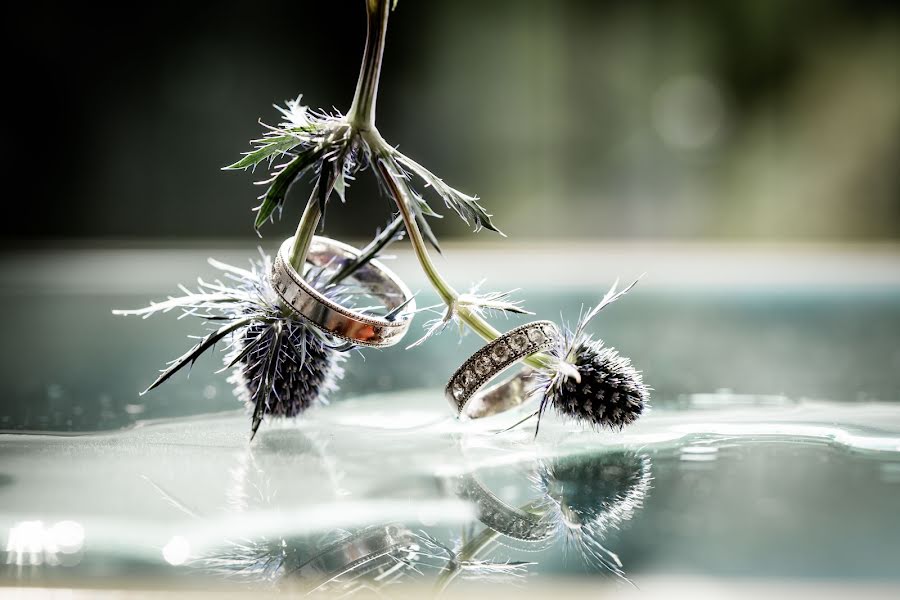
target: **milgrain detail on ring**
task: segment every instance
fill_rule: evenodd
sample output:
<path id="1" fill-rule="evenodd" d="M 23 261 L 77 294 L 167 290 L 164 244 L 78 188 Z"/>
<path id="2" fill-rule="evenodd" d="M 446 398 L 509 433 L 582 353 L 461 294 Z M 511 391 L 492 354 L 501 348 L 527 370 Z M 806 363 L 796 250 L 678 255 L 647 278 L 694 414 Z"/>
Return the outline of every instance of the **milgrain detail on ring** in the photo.
<path id="1" fill-rule="evenodd" d="M 404 301 L 410 300 L 404 311 L 395 321 L 363 314 L 341 305 L 326 297 L 303 279 L 290 264 L 287 255 L 293 239 L 289 237 L 282 245 L 274 261 L 271 277 L 272 286 L 279 297 L 298 315 L 329 335 L 357 344 L 378 347 L 390 346 L 399 342 L 408 329 L 415 309 L 415 302 L 411 293 L 397 276 L 378 261 L 372 260 L 359 273 L 358 282 L 370 295 L 379 299 L 390 309 L 400 306 Z M 320 236 L 315 236 L 307 260 L 318 267 L 334 259 L 351 259 L 356 257 L 356 250 L 345 244 Z"/>
<path id="2" fill-rule="evenodd" d="M 458 414 L 462 414 L 467 404 L 485 384 L 515 362 L 534 353 L 551 348 L 559 342 L 559 331 L 552 321 L 535 321 L 513 329 L 481 348 L 462 364 L 451 377 L 445 389 L 445 396 Z"/>
<path id="3" fill-rule="evenodd" d="M 297 277 L 296 272 L 287 268 L 287 264 L 280 255 L 276 259 L 274 268 L 273 287 L 282 299 L 292 306 L 296 303 L 300 303 L 304 299 L 302 294 L 313 295 L 314 289 L 304 281 Z M 348 318 L 380 328 L 390 327 L 391 323 L 379 318 L 357 313 L 330 300 L 323 298 L 321 302 L 333 311 L 341 314 Z M 394 329 L 402 328 L 403 322 L 399 320 L 392 325 Z M 285 283 L 285 279 L 289 279 L 289 283 Z M 279 280 L 278 275 L 283 275 Z M 316 296 L 320 295 L 315 291 Z"/>

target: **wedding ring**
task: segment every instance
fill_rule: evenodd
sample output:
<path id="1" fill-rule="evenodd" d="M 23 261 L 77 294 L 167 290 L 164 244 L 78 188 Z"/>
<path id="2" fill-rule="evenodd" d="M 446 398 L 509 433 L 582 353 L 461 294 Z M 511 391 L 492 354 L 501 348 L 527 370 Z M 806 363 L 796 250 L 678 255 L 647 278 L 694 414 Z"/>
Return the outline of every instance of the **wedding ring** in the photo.
<path id="1" fill-rule="evenodd" d="M 554 524 L 546 518 L 538 514 L 530 513 L 523 510 L 509 505 L 489 490 L 472 474 L 468 474 L 461 477 L 459 482 L 458 494 L 474 503 L 478 520 L 494 531 L 515 539 L 531 542 L 545 540 L 554 534 Z"/>
<path id="2" fill-rule="evenodd" d="M 387 347 L 398 343 L 409 328 L 416 305 L 411 292 L 397 276 L 379 261 L 371 260 L 357 270 L 352 277 L 365 293 L 383 304 L 389 312 L 404 306 L 403 311 L 393 319 L 367 314 L 344 306 L 327 297 L 311 285 L 293 268 L 288 257 L 294 238 L 288 238 L 282 245 L 274 262 L 271 277 L 271 282 L 276 293 L 297 314 L 327 334 L 355 344 L 376 347 Z M 307 266 L 322 268 L 332 263 L 339 265 L 341 261 L 356 259 L 360 252 L 351 246 L 326 237 L 314 236 L 307 255 Z"/>
<path id="3" fill-rule="evenodd" d="M 510 330 L 474 353 L 451 377 L 445 389 L 445 396 L 460 416 L 475 419 L 497 414 L 521 404 L 525 399 L 525 387 L 531 371 L 527 369 L 481 392 L 486 384 L 519 360 L 534 353 L 554 347 L 559 342 L 560 334 L 555 324 L 550 321 L 535 321 Z"/>
<path id="4" fill-rule="evenodd" d="M 310 589 L 314 590 L 341 575 L 347 575 L 350 579 L 369 577 L 374 578 L 396 566 L 399 557 L 408 555 L 417 542 L 415 535 L 412 531 L 399 525 L 390 524 L 371 526 L 357 531 L 348 537 L 329 544 L 292 571 L 304 580 L 310 582 Z"/>

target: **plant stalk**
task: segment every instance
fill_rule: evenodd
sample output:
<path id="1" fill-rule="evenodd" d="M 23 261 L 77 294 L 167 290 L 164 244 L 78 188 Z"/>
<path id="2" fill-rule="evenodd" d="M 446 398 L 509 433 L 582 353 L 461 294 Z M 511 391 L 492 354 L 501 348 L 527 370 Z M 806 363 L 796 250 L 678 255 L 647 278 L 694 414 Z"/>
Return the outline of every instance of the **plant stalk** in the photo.
<path id="1" fill-rule="evenodd" d="M 347 116 L 347 122 L 354 131 L 366 131 L 374 129 L 377 94 L 391 0 L 366 0 L 367 24 L 367 38 L 361 68 L 352 104 Z M 289 259 L 291 264 L 298 273 L 303 273 L 309 247 L 322 216 L 317 197 L 317 187 L 311 195 L 297 228 Z"/>
<path id="2" fill-rule="evenodd" d="M 431 284 L 446 305 L 452 309 L 461 320 L 486 341 L 493 341 L 502 334 L 474 310 L 458 302 L 459 294 L 443 277 L 436 268 L 429 254 L 424 240 L 410 208 L 410 197 L 403 181 L 398 180 L 387 164 L 391 162 L 390 148 L 375 128 L 376 102 L 386 36 L 391 0 L 365 0 L 367 15 L 367 37 L 362 64 L 352 104 L 346 118 L 355 135 L 361 136 L 377 159 L 377 166 L 399 210 L 418 260 Z M 320 181 L 311 195 L 298 226 L 290 256 L 290 262 L 298 273 L 302 273 L 310 243 L 321 218 L 321 213 L 317 197 L 317 187 L 325 182 Z M 522 360 L 533 368 L 546 369 L 552 365 L 551 358 L 545 354 L 534 354 Z"/>
<path id="3" fill-rule="evenodd" d="M 453 581 L 462 571 L 462 565 L 476 559 L 501 537 L 501 533 L 487 527 L 471 540 L 465 543 L 456 555 L 451 567 L 441 573 L 436 582 L 435 587 L 438 595 L 442 594 Z M 542 502 L 537 499 L 518 508 L 523 511 L 536 516 L 543 516 L 547 512 L 540 510 Z"/>
<path id="4" fill-rule="evenodd" d="M 317 185 L 313 190 L 299 222 L 294 238 L 294 242 L 289 257 L 289 261 L 298 274 L 303 274 L 307 255 L 312 240 L 321 218 L 321 213 L 317 195 Z"/>
<path id="5" fill-rule="evenodd" d="M 379 149 L 377 167 L 381 173 L 383 179 L 388 185 L 390 193 L 396 204 L 404 221 L 410 240 L 418 260 L 430 283 L 446 305 L 452 308 L 460 319 L 488 343 L 498 338 L 502 334 L 476 312 L 468 307 L 458 303 L 459 294 L 441 275 L 432 261 L 417 223 L 409 207 L 409 195 L 404 185 L 386 164 L 391 158 L 385 159 L 385 152 L 389 152 L 385 142 L 379 137 L 367 136 L 370 147 Z M 546 369 L 551 367 L 551 358 L 545 354 L 537 353 L 525 358 L 523 362 L 536 369 Z"/>
<path id="6" fill-rule="evenodd" d="M 363 60 L 352 104 L 347 117 L 348 122 L 355 130 L 366 131 L 374 128 L 377 96 L 391 0 L 366 0 L 367 22 L 367 36 Z"/>

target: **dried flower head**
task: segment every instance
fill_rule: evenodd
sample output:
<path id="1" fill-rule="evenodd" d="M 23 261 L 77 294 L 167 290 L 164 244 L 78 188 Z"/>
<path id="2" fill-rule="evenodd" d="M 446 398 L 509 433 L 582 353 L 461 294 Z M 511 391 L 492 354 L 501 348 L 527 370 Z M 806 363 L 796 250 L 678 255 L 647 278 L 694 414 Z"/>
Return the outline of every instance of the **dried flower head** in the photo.
<path id="1" fill-rule="evenodd" d="M 265 298 L 265 302 L 244 310 L 255 310 L 258 318 L 234 334 L 225 360 L 226 368 L 234 368 L 228 381 L 235 386 L 235 395 L 254 411 L 253 432 L 257 430 L 263 414 L 278 417 L 295 417 L 314 405 L 327 403 L 327 396 L 338 389 L 337 382 L 343 375 L 344 355 L 331 346 L 316 329 L 301 321 L 284 317 L 267 275 L 238 283 L 247 290 L 252 289 L 258 297 Z M 266 256 L 250 271 L 256 274 L 270 272 L 270 259 Z M 335 295 L 339 288 L 324 289 L 326 295 Z"/>
<path id="2" fill-rule="evenodd" d="M 629 291 L 636 282 L 617 292 L 617 281 L 599 304 L 581 317 L 575 329 L 564 328 L 562 343 L 551 351 L 555 363 L 553 369 L 537 372 L 532 393 L 542 396 L 537 415 L 539 419 L 548 406 L 552 405 L 559 414 L 601 428 L 621 429 L 636 420 L 643 412 L 648 402 L 650 388 L 644 384 L 641 373 L 632 366 L 630 359 L 620 355 L 614 348 L 605 346 L 602 340 L 594 340 L 585 330 L 588 323 L 605 307 Z"/>
<path id="3" fill-rule="evenodd" d="M 149 316 L 178 309 L 186 316 L 194 316 L 219 325 L 184 354 L 170 363 L 144 393 L 160 385 L 181 369 L 192 364 L 220 341 L 226 341 L 226 367 L 235 370 L 229 381 L 235 385 L 235 394 L 253 410 L 252 435 L 256 433 L 264 415 L 293 418 L 314 404 L 325 402 L 328 394 L 337 389 L 337 381 L 342 377 L 344 356 L 316 329 L 292 317 L 281 306 L 269 280 L 272 258 L 262 253 L 261 259 L 251 262 L 250 269 L 242 269 L 210 259 L 210 264 L 223 271 L 223 280 L 210 281 L 198 280 L 198 290 L 194 292 L 182 286 L 183 295 L 136 310 L 116 310 L 113 314 Z M 352 290 L 342 285 L 332 285 L 322 270 L 307 278 L 326 295 L 345 304 L 352 301 Z"/>

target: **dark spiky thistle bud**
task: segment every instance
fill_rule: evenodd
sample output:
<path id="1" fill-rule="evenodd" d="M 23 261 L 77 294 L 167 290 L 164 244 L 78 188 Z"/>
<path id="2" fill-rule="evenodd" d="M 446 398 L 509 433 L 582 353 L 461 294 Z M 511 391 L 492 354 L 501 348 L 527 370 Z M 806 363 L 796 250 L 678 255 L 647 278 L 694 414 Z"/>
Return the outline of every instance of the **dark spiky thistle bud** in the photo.
<path id="1" fill-rule="evenodd" d="M 580 529 L 589 527 L 604 533 L 611 528 L 616 528 L 631 517 L 636 509 L 640 507 L 650 488 L 651 477 L 649 457 L 629 451 L 614 451 L 600 454 L 564 456 L 547 461 L 542 461 L 537 476 L 532 480 L 558 513 L 558 522 L 570 529 Z"/>
<path id="2" fill-rule="evenodd" d="M 551 353 L 556 363 L 554 370 L 537 372 L 533 392 L 542 397 L 538 413 L 539 419 L 548 406 L 553 406 L 557 413 L 600 428 L 620 429 L 636 420 L 644 411 L 648 402 L 650 388 L 644 384 L 641 373 L 632 366 L 630 359 L 619 354 L 614 348 L 605 346 L 602 340 L 595 340 L 584 331 L 588 323 L 605 307 L 629 291 L 636 282 L 621 291 L 616 292 L 617 282 L 604 297 L 598 305 L 582 316 L 574 330 L 564 328 L 563 340 Z"/>
<path id="3" fill-rule="evenodd" d="M 227 342 L 226 367 L 235 369 L 229 381 L 235 385 L 235 393 L 253 412 L 251 431 L 254 436 L 264 416 L 291 417 L 298 415 L 315 404 L 327 402 L 327 395 L 337 389 L 337 382 L 343 375 L 344 355 L 319 332 L 305 322 L 292 317 L 282 308 L 270 282 L 271 258 L 263 253 L 261 259 L 251 262 L 250 269 L 239 268 L 210 259 L 210 263 L 223 272 L 223 279 L 212 282 L 198 280 L 199 288 L 195 293 L 182 286 L 183 295 L 136 310 L 113 311 L 117 314 L 147 316 L 176 309 L 182 310 L 185 316 L 197 317 L 219 325 L 184 354 L 170 363 L 146 391 L 151 390 L 166 381 L 179 370 L 192 364 L 220 341 Z M 328 297 L 346 304 L 353 303 L 350 288 L 333 284 L 323 271 L 308 274 L 308 280 Z"/>
<path id="4" fill-rule="evenodd" d="M 322 335 L 304 322 L 273 314 L 271 320 L 258 319 L 235 333 L 225 360 L 226 367 L 233 367 L 233 372 L 228 381 L 235 386 L 235 394 L 254 414 L 254 433 L 263 414 L 280 417 L 295 417 L 314 405 L 327 403 L 327 396 L 338 389 L 337 382 L 343 375 L 343 355 L 327 344 Z M 267 275 L 255 280 L 244 282 L 243 286 L 265 298 L 274 306 L 278 305 L 277 297 Z M 256 271 L 268 273 L 269 263 L 267 256 Z"/>
<path id="5" fill-rule="evenodd" d="M 574 369 L 578 376 L 553 377 L 545 393 L 549 401 L 560 414 L 601 427 L 620 429 L 636 420 L 643 412 L 648 395 L 648 389 L 643 383 L 641 374 L 632 366 L 630 359 L 622 356 L 613 348 L 604 345 L 603 341 L 586 338 L 574 346 L 567 354 L 567 360 Z"/>

